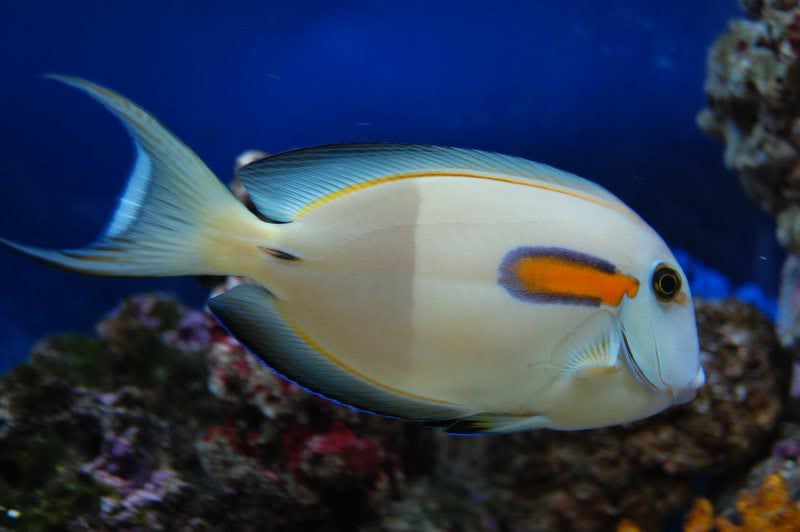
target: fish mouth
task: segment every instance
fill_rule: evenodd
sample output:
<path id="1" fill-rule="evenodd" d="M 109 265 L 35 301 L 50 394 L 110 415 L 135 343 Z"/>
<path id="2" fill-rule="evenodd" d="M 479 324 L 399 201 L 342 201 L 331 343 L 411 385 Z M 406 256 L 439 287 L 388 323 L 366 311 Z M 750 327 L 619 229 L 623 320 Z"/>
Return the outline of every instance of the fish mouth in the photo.
<path id="1" fill-rule="evenodd" d="M 695 398 L 699 389 L 704 386 L 706 378 L 704 370 L 701 366 L 690 384 L 684 387 L 677 388 L 665 385 L 669 393 L 672 397 L 672 405 L 678 405 L 689 402 Z M 636 379 L 641 383 L 652 390 L 657 391 L 664 391 L 663 387 L 657 385 L 647 378 L 639 366 L 634 357 L 626 334 L 624 328 L 620 327 L 621 334 L 623 341 L 625 359 L 628 366 Z"/>
<path id="2" fill-rule="evenodd" d="M 689 387 L 690 388 L 686 388 L 680 389 L 676 392 L 674 390 L 672 391 L 673 399 L 673 404 L 678 405 L 687 403 L 691 401 L 696 397 L 697 393 L 697 389 Z"/>
<path id="3" fill-rule="evenodd" d="M 695 398 L 698 392 L 705 384 L 705 372 L 701 366 L 691 383 L 687 387 L 680 389 L 676 392 L 673 391 L 674 403 L 679 404 L 687 403 Z"/>
<path id="4" fill-rule="evenodd" d="M 653 390 L 658 390 L 657 386 L 647 378 L 636 361 L 631 348 L 625 331 L 623 327 L 620 327 L 621 337 L 622 335 L 624 355 L 626 363 L 637 380 L 644 385 Z"/>

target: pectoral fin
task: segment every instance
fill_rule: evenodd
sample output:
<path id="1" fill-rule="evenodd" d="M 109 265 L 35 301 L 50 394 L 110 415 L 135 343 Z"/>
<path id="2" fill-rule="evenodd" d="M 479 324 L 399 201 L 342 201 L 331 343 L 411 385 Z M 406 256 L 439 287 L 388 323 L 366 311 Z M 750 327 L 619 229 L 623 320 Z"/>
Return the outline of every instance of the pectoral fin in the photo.
<path id="1" fill-rule="evenodd" d="M 623 366 L 619 356 L 621 347 L 621 335 L 617 319 L 609 311 L 601 310 L 594 314 L 580 325 L 559 344 L 552 354 L 551 359 L 555 364 L 561 368 L 562 375 L 568 375 L 574 377 L 586 377 L 616 372 Z"/>

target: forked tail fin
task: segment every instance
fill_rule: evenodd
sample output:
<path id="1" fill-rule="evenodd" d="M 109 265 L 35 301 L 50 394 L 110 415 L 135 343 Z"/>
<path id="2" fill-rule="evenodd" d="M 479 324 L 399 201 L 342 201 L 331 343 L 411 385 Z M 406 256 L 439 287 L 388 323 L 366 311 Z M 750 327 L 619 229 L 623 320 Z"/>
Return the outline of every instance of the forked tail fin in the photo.
<path id="1" fill-rule="evenodd" d="M 52 75 L 49 77 L 86 92 L 101 103 L 122 121 L 134 141 L 136 152 L 135 164 L 124 194 L 108 227 L 98 240 L 85 248 L 66 250 L 49 250 L 15 243 L 4 239 L 0 242 L 41 261 L 67 270 L 98 275 L 133 277 L 146 276 L 158 277 L 197 274 L 249 274 L 248 265 L 258 253 L 258 246 L 268 246 L 275 230 L 273 225 L 262 222 L 242 205 L 195 154 L 148 113 L 120 95 L 82 79 Z"/>

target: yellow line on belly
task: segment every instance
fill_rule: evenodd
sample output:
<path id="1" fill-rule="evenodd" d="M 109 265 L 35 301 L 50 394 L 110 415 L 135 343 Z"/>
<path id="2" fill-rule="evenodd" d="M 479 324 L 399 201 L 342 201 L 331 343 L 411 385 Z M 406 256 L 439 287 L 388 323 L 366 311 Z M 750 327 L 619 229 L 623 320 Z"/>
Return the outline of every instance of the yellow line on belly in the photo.
<path id="1" fill-rule="evenodd" d="M 456 403 L 431 398 L 419 395 L 389 386 L 366 375 L 355 368 L 347 364 L 337 357 L 325 349 L 315 341 L 281 311 L 282 316 L 285 322 L 289 325 L 296 335 L 300 338 L 310 347 L 330 362 L 346 372 L 371 385 L 394 394 L 420 401 L 430 402 L 440 404 L 457 406 Z"/>

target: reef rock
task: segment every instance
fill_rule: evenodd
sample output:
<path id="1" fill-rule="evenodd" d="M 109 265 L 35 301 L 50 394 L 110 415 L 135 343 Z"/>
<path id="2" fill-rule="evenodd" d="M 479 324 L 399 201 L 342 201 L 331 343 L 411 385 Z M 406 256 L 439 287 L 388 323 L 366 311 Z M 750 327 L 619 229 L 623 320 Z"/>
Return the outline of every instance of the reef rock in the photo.
<path id="1" fill-rule="evenodd" d="M 724 159 L 726 166 L 738 175 L 744 188 L 757 204 L 776 217 L 778 242 L 792 254 L 800 254 L 800 0 L 743 0 L 742 5 L 752 20 L 733 20 L 728 31 L 717 39 L 709 53 L 705 90 L 709 106 L 698 115 L 698 123 L 704 131 L 725 143 Z M 796 257 L 790 257 L 783 269 L 778 320 L 782 343 L 786 346 L 795 346 L 800 338 L 800 317 L 796 304 L 800 290 L 800 279 Z"/>
<path id="2" fill-rule="evenodd" d="M 629 426 L 570 433 L 547 431 L 480 438 L 452 438 L 435 429 L 363 414 L 320 398 L 272 374 L 207 315 L 161 295 L 132 296 L 98 325 L 98 337 L 55 336 L 38 343 L 29 362 L 0 380 L 0 528 L 35 530 L 62 528 L 74 530 L 391 530 L 515 531 L 609 529 L 624 516 L 653 530 L 668 514 L 689 506 L 698 474 L 714 478 L 746 465 L 765 444 L 778 419 L 788 363 L 767 320 L 751 307 L 734 301 L 697 304 L 707 384 L 694 402 Z M 244 280 L 229 278 L 220 291 Z"/>
<path id="3" fill-rule="evenodd" d="M 694 494 L 694 479 L 706 474 L 712 479 L 745 465 L 764 449 L 779 417 L 789 361 L 778 344 L 771 323 L 750 306 L 730 300 L 718 303 L 698 303 L 697 311 L 703 362 L 707 374 L 707 383 L 694 401 L 649 419 L 622 427 L 569 433 L 542 431 L 486 439 L 487 448 L 484 457 L 484 472 L 495 488 L 512 495 L 508 511 L 516 530 L 610 530 L 621 515 L 629 517 L 649 530 L 656 530 L 668 515 L 688 505 Z M 467 446 L 471 443 L 452 440 L 450 446 Z"/>
<path id="4" fill-rule="evenodd" d="M 206 329 L 191 323 L 204 314 L 190 310 L 163 295 L 132 296 L 98 326 L 99 337 L 55 336 L 42 341 L 34 347 L 30 361 L 0 380 L 0 403 L 3 407 L 4 430 L 0 431 L 0 505 L 6 510 L 0 514 L 0 527 L 34 530 L 70 529 L 83 530 L 115 530 L 140 528 L 170 530 L 183 527 L 192 517 L 174 510 L 190 500 L 196 486 L 180 472 L 191 468 L 196 459 L 192 455 L 192 443 L 198 425 L 207 425 L 207 417 L 218 407 L 203 385 L 205 370 L 201 353 L 207 348 Z M 185 417 L 186 405 L 192 405 L 190 417 Z"/>
<path id="5" fill-rule="evenodd" d="M 749 471 L 738 489 L 728 490 L 718 498 L 717 510 L 721 518 L 728 522 L 743 522 L 745 526 L 735 530 L 800 530 L 800 462 L 800 427 L 792 423 L 783 423 L 776 442 L 772 445 L 769 455 Z M 783 528 L 777 526 L 763 526 L 759 528 L 753 524 L 771 517 L 772 525 L 785 521 L 792 524 Z"/>
<path id="6" fill-rule="evenodd" d="M 797 147 L 800 143 L 800 12 L 800 1 L 745 1 L 745 7 L 754 20 L 734 20 L 730 24 L 729 30 L 716 41 L 710 52 L 705 87 L 709 106 L 699 114 L 698 121 L 702 129 L 725 142 L 725 164 L 739 175 L 744 187 L 759 205 L 775 215 L 785 213 L 800 200 L 800 159 Z M 793 223 L 797 216 L 791 216 L 792 220 L 786 220 L 781 229 L 787 243 L 796 246 Z"/>

